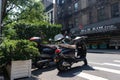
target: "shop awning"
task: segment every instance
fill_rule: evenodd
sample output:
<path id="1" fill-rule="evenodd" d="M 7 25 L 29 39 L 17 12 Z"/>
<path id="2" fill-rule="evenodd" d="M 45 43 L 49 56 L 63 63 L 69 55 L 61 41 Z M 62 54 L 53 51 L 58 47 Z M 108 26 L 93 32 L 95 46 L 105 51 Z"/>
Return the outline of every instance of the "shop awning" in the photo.
<path id="1" fill-rule="evenodd" d="M 88 34 L 96 33 L 105 32 L 116 30 L 120 29 L 120 25 L 116 25 L 116 24 L 120 24 L 120 16 L 119 18 L 115 18 L 107 20 L 93 24 L 88 25 L 83 27 L 83 30 L 82 28 L 80 33 L 81 35 Z"/>

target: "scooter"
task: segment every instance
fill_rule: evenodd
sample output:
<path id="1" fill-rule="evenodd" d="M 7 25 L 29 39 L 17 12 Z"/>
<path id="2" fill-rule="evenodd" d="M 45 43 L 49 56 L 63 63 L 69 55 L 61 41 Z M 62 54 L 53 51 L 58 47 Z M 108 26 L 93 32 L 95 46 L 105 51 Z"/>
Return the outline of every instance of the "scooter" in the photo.
<path id="1" fill-rule="evenodd" d="M 61 45 L 60 46 L 57 50 L 56 48 L 54 60 L 55 64 L 56 63 L 58 71 L 59 70 L 60 71 L 64 71 L 70 69 L 73 64 L 78 62 L 83 61 L 85 66 L 86 65 L 88 64 L 87 61 L 86 57 L 81 58 L 83 57 L 79 56 L 77 56 L 78 51 L 76 51 L 76 48 L 74 44 L 74 46 L 72 45 L 66 44 L 62 44 L 64 47 L 61 47 Z"/>
<path id="2" fill-rule="evenodd" d="M 55 51 L 56 57 L 55 55 L 54 60 L 55 64 L 56 62 L 57 68 L 59 71 L 64 71 L 70 69 L 73 64 L 81 61 L 84 61 L 84 65 L 87 65 L 87 59 L 85 58 L 78 58 L 74 56 L 75 54 L 75 50 L 69 49 L 63 49 L 65 50 L 60 49 L 62 50 L 58 49 Z"/>
<path id="3" fill-rule="evenodd" d="M 52 45 L 47 45 L 41 44 L 41 39 L 38 37 L 33 37 L 29 40 L 34 41 L 36 42 L 38 46 L 37 47 L 40 53 L 40 56 L 36 56 L 35 59 L 34 66 L 40 69 L 41 68 L 43 68 L 49 66 L 50 63 L 53 62 L 54 62 L 55 50 L 58 48 L 56 46 Z"/>
<path id="4" fill-rule="evenodd" d="M 54 62 L 55 50 L 58 48 L 54 47 L 53 48 L 51 47 L 46 47 L 41 50 L 43 51 L 40 51 L 40 56 L 36 57 L 35 62 L 35 67 L 40 68 L 46 67 L 49 66 L 50 62 Z"/>

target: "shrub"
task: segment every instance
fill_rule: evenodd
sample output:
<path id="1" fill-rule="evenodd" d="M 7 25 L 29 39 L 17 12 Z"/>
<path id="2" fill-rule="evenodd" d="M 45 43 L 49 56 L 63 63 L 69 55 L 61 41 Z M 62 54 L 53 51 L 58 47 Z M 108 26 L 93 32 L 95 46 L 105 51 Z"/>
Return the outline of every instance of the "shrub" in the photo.
<path id="1" fill-rule="evenodd" d="M 60 33 L 61 29 L 61 25 L 55 25 L 54 23 L 54 25 L 44 22 L 29 23 L 25 22 L 18 22 L 16 23 L 12 23 L 10 24 L 5 26 L 3 32 L 6 38 L 7 37 L 9 39 L 27 39 L 27 40 L 32 37 L 35 36 L 36 36 L 46 39 L 44 40 L 48 40 L 50 38 L 54 38 L 55 35 L 59 33 Z"/>
<path id="2" fill-rule="evenodd" d="M 0 53 L 2 57 L 1 63 L 2 62 L 3 63 L 12 61 L 13 60 L 23 60 L 34 59 L 34 57 L 39 55 L 39 52 L 37 48 L 36 49 L 37 44 L 35 42 L 31 42 L 27 40 L 5 40 L 5 42 L 4 40 L 0 46 L 1 50 L 0 48 Z"/>

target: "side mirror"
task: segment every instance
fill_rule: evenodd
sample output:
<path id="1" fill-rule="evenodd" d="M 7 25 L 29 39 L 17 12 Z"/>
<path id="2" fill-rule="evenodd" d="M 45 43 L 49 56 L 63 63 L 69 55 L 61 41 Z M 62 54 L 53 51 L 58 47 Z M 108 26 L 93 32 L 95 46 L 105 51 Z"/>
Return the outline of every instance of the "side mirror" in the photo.
<path id="1" fill-rule="evenodd" d="M 57 34 L 56 36 L 55 34 L 54 41 L 60 41 L 65 37 L 61 34 Z"/>
<path id="2" fill-rule="evenodd" d="M 50 37 L 49 40 L 49 41 L 53 41 Z"/>

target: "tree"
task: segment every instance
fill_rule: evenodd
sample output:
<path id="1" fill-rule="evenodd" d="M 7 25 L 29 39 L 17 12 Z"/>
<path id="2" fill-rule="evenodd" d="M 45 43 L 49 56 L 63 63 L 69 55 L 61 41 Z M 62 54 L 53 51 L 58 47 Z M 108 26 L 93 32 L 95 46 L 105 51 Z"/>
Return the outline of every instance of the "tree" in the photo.
<path id="1" fill-rule="evenodd" d="M 26 8 L 26 9 L 23 14 L 22 12 L 18 19 L 21 19 L 22 21 L 35 22 L 43 21 L 44 19 L 44 14 L 43 10 L 44 10 L 43 6 L 39 6 L 43 4 L 40 3 L 34 3 L 33 6 Z"/>
<path id="2" fill-rule="evenodd" d="M 7 37 L 9 39 L 28 39 L 33 36 L 39 36 L 43 34 L 47 36 L 46 37 L 45 39 L 51 38 L 52 37 L 60 31 L 60 27 L 56 28 L 58 26 L 54 25 L 56 26 L 51 25 L 48 23 L 44 21 L 44 8 L 41 2 L 42 1 L 38 2 L 34 1 L 36 0 L 7 0 L 5 4 L 6 6 L 6 10 L 5 10 L 6 15 L 4 15 L 4 21 L 6 25 L 5 25 L 4 29 L 3 33 L 4 32 L 5 37 Z M 57 29 L 54 29 L 55 28 Z"/>
<path id="3" fill-rule="evenodd" d="M 22 21 L 20 20 L 24 21 L 23 20 L 32 22 L 37 21 L 43 20 L 44 16 L 44 8 L 41 2 L 42 1 L 36 2 L 34 1 L 36 0 L 4 0 L 4 1 L 3 5 L 4 3 L 3 11 L 3 17 L 2 18 L 6 24 L 10 23 L 14 21 Z"/>

